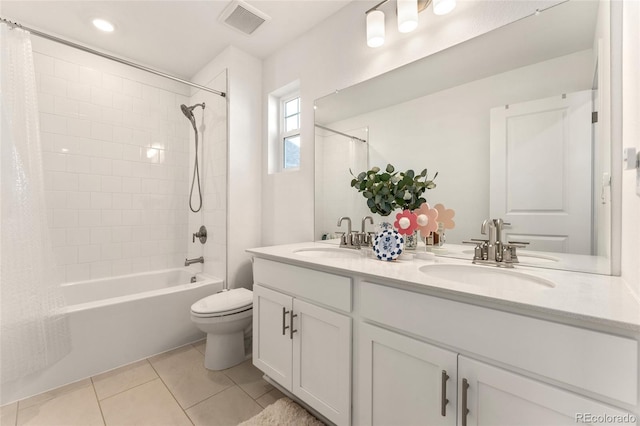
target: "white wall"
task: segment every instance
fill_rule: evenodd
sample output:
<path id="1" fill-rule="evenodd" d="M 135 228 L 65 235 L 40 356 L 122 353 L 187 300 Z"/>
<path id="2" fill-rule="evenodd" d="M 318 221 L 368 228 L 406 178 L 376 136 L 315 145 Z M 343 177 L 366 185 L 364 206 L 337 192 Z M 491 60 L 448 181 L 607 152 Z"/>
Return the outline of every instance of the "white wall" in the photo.
<path id="1" fill-rule="evenodd" d="M 189 223 L 188 233 L 191 237 L 187 243 L 189 259 L 204 256 L 205 264 L 193 264 L 190 268 L 222 279 L 226 279 L 227 257 L 227 170 L 227 99 L 214 93 L 195 89 L 189 100 L 189 106 L 205 102 L 205 110 L 199 107 L 194 110 L 199 138 L 198 148 L 200 181 L 202 197 L 202 208 L 197 214 L 188 209 Z M 226 69 L 201 84 L 221 92 L 227 92 L 227 73 Z M 190 192 L 193 178 L 195 149 L 194 132 L 190 124 L 189 157 L 189 171 L 188 186 Z M 203 225 L 207 228 L 207 242 L 203 245 L 197 237 L 194 243 L 192 235 Z M 196 181 L 192 196 L 192 206 L 197 209 L 199 205 L 198 189 Z"/>
<path id="2" fill-rule="evenodd" d="M 635 147 L 640 152 L 640 3 L 631 1 L 623 2 L 623 143 L 624 147 Z M 636 195 L 636 171 L 623 171 L 622 194 L 622 276 L 640 298 L 640 195 Z"/>
<path id="3" fill-rule="evenodd" d="M 252 288 L 252 275 L 250 258 L 245 251 L 247 248 L 260 246 L 261 214 L 261 190 L 260 178 L 262 151 L 260 143 L 262 115 L 261 110 L 261 85 L 262 65 L 259 60 L 234 47 L 229 47 L 199 72 L 191 81 L 202 84 L 226 68 L 228 72 L 228 152 L 227 165 L 228 169 L 227 222 L 227 281 L 230 288 L 243 287 Z"/>
<path id="4" fill-rule="evenodd" d="M 388 161 L 399 170 L 413 169 L 418 172 L 427 167 L 430 178 L 438 171 L 435 189 L 426 191 L 424 195 L 431 206 L 440 203 L 456 211 L 456 228 L 446 232 L 448 242 L 459 243 L 470 238 L 479 237 L 480 223 L 489 216 L 489 146 L 490 142 L 489 111 L 494 107 L 545 98 L 590 89 L 593 81 L 593 55 L 590 49 L 502 73 L 399 104 L 330 124 L 329 127 L 349 133 L 354 133 L 350 129 L 368 127 L 370 165 L 384 168 Z M 345 213 L 358 220 L 369 213 L 362 195 L 349 186 L 350 178 L 338 180 L 328 178 L 323 181 L 326 208 L 334 214 L 328 215 L 321 229 L 336 231 L 336 219 Z M 355 215 L 345 208 L 348 204 L 343 200 L 330 201 L 335 194 L 348 194 L 362 206 Z M 341 169 L 330 170 L 330 164 L 345 167 L 335 159 L 325 160 L 324 171 L 331 176 L 340 175 Z M 392 222 L 396 219 L 394 214 L 385 218 L 375 217 L 376 222 L 381 220 Z M 348 141 L 343 138 L 343 146 L 349 146 Z M 397 141 L 401 141 L 402 149 L 398 149 Z M 364 169 L 353 170 L 356 175 Z"/>
<path id="5" fill-rule="evenodd" d="M 48 217 L 59 272 L 63 281 L 74 281 L 179 266 L 183 263 L 186 253 L 187 211 L 186 203 L 187 183 L 187 123 L 178 106 L 188 101 L 188 89 L 183 85 L 58 44 L 33 37 L 35 67 L 37 76 Z"/>
<path id="6" fill-rule="evenodd" d="M 301 155 L 300 172 L 268 174 L 266 153 L 262 159 L 262 179 L 263 211 L 262 244 L 266 245 L 308 240 L 313 239 L 314 213 L 314 135 L 313 100 L 333 91 L 362 81 L 484 33 L 558 2 L 463 2 L 449 15 L 437 18 L 430 9 L 420 14 L 420 24 L 417 30 L 408 34 L 399 34 L 395 29 L 393 8 L 386 10 L 387 41 L 383 47 L 375 49 L 367 48 L 365 37 L 365 11 L 371 6 L 364 2 L 353 2 L 264 61 L 263 66 L 263 100 L 270 93 L 295 80 L 300 79 L 302 110 Z M 263 134 L 263 146 L 267 146 L 266 134 Z M 266 119 L 263 126 L 266 130 Z"/>

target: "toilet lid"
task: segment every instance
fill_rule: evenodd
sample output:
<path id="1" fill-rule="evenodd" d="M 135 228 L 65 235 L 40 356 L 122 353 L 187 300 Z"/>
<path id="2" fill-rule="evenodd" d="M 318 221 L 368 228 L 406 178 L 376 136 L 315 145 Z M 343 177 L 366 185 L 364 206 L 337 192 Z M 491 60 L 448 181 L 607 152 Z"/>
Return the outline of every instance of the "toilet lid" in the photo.
<path id="1" fill-rule="evenodd" d="M 220 292 L 204 298 L 194 303 L 191 307 L 191 311 L 196 314 L 211 314 L 220 313 L 237 310 L 252 305 L 253 295 L 252 291 L 242 288 L 238 288 Z"/>

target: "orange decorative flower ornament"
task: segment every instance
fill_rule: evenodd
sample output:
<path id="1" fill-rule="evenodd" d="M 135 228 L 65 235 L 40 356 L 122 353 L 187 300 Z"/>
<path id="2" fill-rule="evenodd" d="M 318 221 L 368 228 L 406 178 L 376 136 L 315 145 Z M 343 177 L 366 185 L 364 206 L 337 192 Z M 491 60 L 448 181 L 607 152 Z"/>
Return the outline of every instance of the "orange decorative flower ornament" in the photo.
<path id="1" fill-rule="evenodd" d="M 396 221 L 394 222 L 394 226 L 400 234 L 407 235 L 411 235 L 418 227 L 417 216 L 409 210 L 404 210 L 403 212 L 396 215 Z"/>
<path id="2" fill-rule="evenodd" d="M 455 226 L 455 222 L 452 220 L 455 215 L 455 211 L 452 209 L 447 209 L 441 204 L 437 204 L 433 207 L 438 211 L 438 222 L 442 223 L 445 229 L 453 229 Z"/>
<path id="3" fill-rule="evenodd" d="M 437 220 L 439 212 L 435 208 L 431 208 L 428 203 L 423 203 L 420 208 L 414 211 L 417 218 L 417 226 L 420 231 L 421 236 L 425 237 L 429 236 L 431 232 L 435 232 L 438 228 L 438 224 Z"/>

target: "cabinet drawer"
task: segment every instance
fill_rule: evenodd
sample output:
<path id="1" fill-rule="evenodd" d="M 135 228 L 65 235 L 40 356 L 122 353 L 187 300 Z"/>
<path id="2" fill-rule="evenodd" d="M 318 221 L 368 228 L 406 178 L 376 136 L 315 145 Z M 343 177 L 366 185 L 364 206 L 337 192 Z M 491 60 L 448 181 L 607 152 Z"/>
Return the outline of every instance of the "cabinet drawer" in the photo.
<path id="1" fill-rule="evenodd" d="M 380 285 L 364 282 L 362 286 L 360 305 L 363 317 L 411 333 L 522 369 L 635 406 L 638 402 L 637 388 L 638 368 L 638 348 L 635 340 L 480 307 Z"/>
<path id="2" fill-rule="evenodd" d="M 352 283 L 351 278 L 267 260 L 255 257 L 253 267 L 254 281 L 259 284 L 285 292 L 291 295 L 298 296 L 347 312 L 352 312 Z"/>

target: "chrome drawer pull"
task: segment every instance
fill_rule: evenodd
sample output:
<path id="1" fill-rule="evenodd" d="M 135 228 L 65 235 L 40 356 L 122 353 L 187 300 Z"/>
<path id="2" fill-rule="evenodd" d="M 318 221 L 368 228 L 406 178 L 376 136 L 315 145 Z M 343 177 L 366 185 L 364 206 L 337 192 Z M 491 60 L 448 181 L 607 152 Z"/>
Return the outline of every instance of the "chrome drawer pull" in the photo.
<path id="1" fill-rule="evenodd" d="M 462 416 L 461 421 L 461 425 L 463 426 L 467 426 L 467 416 L 469 412 L 468 405 L 467 395 L 469 386 L 467 379 L 463 379 L 462 382 L 462 403 L 461 414 Z"/>
<path id="2" fill-rule="evenodd" d="M 449 402 L 449 401 L 446 397 L 447 382 L 449 378 L 445 370 L 442 370 L 441 381 L 442 396 L 441 397 L 441 415 L 446 418 L 446 407 Z"/>
<path id="3" fill-rule="evenodd" d="M 299 315 L 293 313 L 293 310 L 291 310 L 290 312 L 289 310 L 290 318 L 290 326 L 288 327 L 290 331 L 290 339 L 293 339 L 293 334 L 298 331 L 296 330 L 294 330 L 293 327 L 293 319 Z"/>
<path id="4" fill-rule="evenodd" d="M 287 311 L 285 307 L 283 307 L 282 310 L 282 334 L 283 336 L 286 335 L 286 329 L 290 328 L 286 324 L 286 315 L 291 311 Z"/>

